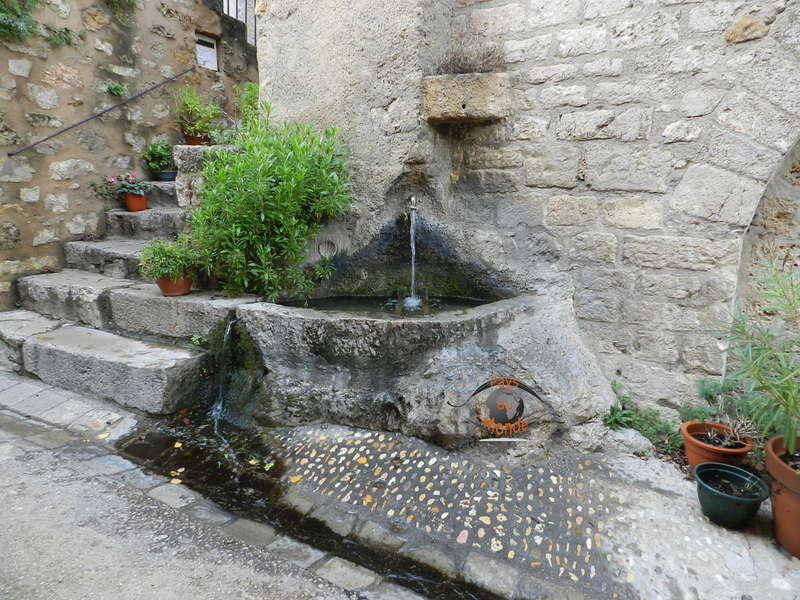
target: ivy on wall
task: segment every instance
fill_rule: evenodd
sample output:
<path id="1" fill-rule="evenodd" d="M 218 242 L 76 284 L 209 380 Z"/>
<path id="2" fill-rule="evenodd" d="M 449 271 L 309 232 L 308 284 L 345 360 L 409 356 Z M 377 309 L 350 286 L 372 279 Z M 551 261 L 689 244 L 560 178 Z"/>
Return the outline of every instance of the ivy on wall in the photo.
<path id="1" fill-rule="evenodd" d="M 38 25 L 32 14 L 32 9 L 37 5 L 37 0 L 0 0 L 0 39 L 11 41 L 24 40 L 38 31 Z"/>

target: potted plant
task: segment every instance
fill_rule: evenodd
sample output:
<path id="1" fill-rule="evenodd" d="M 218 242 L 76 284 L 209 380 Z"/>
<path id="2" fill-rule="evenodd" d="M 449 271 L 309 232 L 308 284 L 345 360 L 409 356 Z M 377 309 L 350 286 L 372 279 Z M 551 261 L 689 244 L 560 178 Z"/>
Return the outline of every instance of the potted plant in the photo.
<path id="1" fill-rule="evenodd" d="M 175 105 L 172 112 L 185 138 L 188 145 L 201 145 L 210 143 L 209 134 L 215 121 L 220 117 L 221 111 L 219 106 L 213 101 L 206 102 L 193 88 L 187 86 L 177 91 L 173 90 Z"/>
<path id="2" fill-rule="evenodd" d="M 150 241 L 142 250 L 140 257 L 140 274 L 146 278 L 155 280 L 163 296 L 181 296 L 189 293 L 193 282 L 192 275 L 200 261 L 199 255 L 192 242 L 187 236 L 182 234 L 172 242 L 165 242 L 156 238 Z"/>
<path id="3" fill-rule="evenodd" d="M 157 141 L 148 145 L 145 151 L 142 155 L 142 158 L 149 170 L 153 173 L 153 177 L 155 181 L 175 181 L 177 172 L 173 157 L 173 148 L 171 143 L 167 141 Z"/>
<path id="4" fill-rule="evenodd" d="M 131 172 L 126 176 L 117 180 L 112 177 L 109 181 L 114 189 L 118 194 L 122 195 L 128 211 L 133 212 L 147 210 L 146 193 L 152 189 L 148 183 L 136 181 L 137 172 Z"/>
<path id="5" fill-rule="evenodd" d="M 762 503 L 769 495 L 769 487 L 761 479 L 745 470 L 731 465 L 716 463 L 703 463 L 694 468 L 694 476 L 698 484 L 698 498 L 704 515 L 716 524 L 730 528 L 741 528 L 757 513 Z"/>
<path id="6" fill-rule="evenodd" d="M 680 411 L 684 421 L 680 429 L 684 442 L 685 453 L 692 473 L 699 464 L 709 462 L 740 466 L 755 444 L 754 440 L 758 435 L 758 429 L 743 415 L 741 406 L 736 406 L 732 394 L 737 385 L 735 381 L 730 379 L 710 380 L 700 379 L 697 384 L 699 397 L 708 403 L 709 407 L 696 407 Z M 710 420 L 716 419 L 722 422 Z"/>
<path id="7" fill-rule="evenodd" d="M 769 260 L 762 264 L 763 273 L 754 277 L 761 291 L 756 298 L 762 308 L 745 311 L 738 306 L 729 330 L 724 333 L 730 365 L 733 369 L 730 376 L 752 394 L 749 405 L 750 413 L 764 434 L 774 436 L 767 442 L 765 464 L 772 478 L 771 492 L 775 532 L 778 542 L 794 556 L 800 558 L 800 438 L 800 298 L 800 256 L 779 258 L 774 243 L 768 246 Z"/>

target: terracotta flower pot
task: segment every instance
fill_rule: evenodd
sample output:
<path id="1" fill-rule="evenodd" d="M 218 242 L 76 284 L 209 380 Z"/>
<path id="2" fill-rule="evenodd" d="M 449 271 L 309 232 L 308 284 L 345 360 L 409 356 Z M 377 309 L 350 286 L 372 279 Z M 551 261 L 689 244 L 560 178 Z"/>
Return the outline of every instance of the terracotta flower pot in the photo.
<path id="1" fill-rule="evenodd" d="M 783 436 L 778 436 L 770 439 L 766 447 L 765 466 L 772 477 L 771 494 L 775 534 L 776 538 L 780 545 L 794 556 L 800 559 L 800 475 L 780 459 L 786 452 L 783 443 Z M 800 448 L 800 436 L 797 436 L 797 447 Z"/>
<path id="2" fill-rule="evenodd" d="M 163 296 L 171 297 L 189 294 L 193 279 L 189 277 L 180 277 L 174 282 L 168 277 L 162 277 L 155 280 Z"/>
<path id="3" fill-rule="evenodd" d="M 126 207 L 129 212 L 133 212 L 145 210 L 147 209 L 146 195 L 124 194 L 124 199 Z"/>
<path id="4" fill-rule="evenodd" d="M 722 424 L 708 421 L 704 423 L 699 421 L 689 421 L 682 424 L 680 431 L 683 437 L 686 457 L 690 465 L 691 473 L 694 474 L 694 468 L 699 464 L 710 462 L 740 466 L 746 456 L 752 448 L 753 442 L 752 438 L 745 438 L 744 442 L 745 446 L 741 448 L 728 448 L 704 443 L 694 438 L 694 434 L 704 434 L 714 431 L 724 434 L 730 433 L 730 428 Z"/>
<path id="5" fill-rule="evenodd" d="M 187 145 L 210 145 L 212 140 L 207 136 L 195 136 L 189 135 L 184 133 L 184 137 Z"/>

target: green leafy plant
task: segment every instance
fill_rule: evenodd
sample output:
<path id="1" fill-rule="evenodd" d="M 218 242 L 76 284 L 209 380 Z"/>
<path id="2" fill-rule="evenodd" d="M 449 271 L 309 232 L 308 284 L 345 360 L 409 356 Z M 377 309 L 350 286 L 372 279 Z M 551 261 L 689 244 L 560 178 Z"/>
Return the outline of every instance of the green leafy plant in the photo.
<path id="1" fill-rule="evenodd" d="M 221 113 L 220 106 L 213 101 L 206 102 L 193 88 L 187 86 L 178 90 L 173 90 L 173 95 L 175 106 L 171 111 L 178 125 L 184 134 L 199 137 L 208 135 Z"/>
<path id="2" fill-rule="evenodd" d="M 195 346 L 200 346 L 208 344 L 208 339 L 202 336 L 197 335 L 193 335 L 191 339 L 192 344 L 197 345 Z"/>
<path id="3" fill-rule="evenodd" d="M 36 34 L 38 29 L 38 25 L 32 14 L 32 9 L 36 7 L 38 0 L 3 0 L 0 3 L 0 39 L 11 41 L 24 40 L 30 36 Z"/>
<path id="4" fill-rule="evenodd" d="M 754 277 L 761 290 L 757 299 L 766 303 L 760 314 L 756 310 L 746 311 L 737 306 L 731 325 L 724 334 L 731 371 L 727 377 L 742 385 L 745 393 L 749 394 L 748 413 L 765 437 L 783 434 L 786 448 L 790 454 L 796 451 L 796 437 L 800 427 L 800 312 L 800 270 L 796 260 L 780 259 L 772 246 L 768 262 L 761 263 L 762 273 Z"/>
<path id="5" fill-rule="evenodd" d="M 47 34 L 44 39 L 52 45 L 58 46 L 61 45 L 70 45 L 70 46 L 78 44 L 79 38 L 75 36 L 73 31 L 68 27 L 57 29 L 46 27 Z"/>
<path id="6" fill-rule="evenodd" d="M 210 138 L 214 144 L 235 144 L 240 134 L 239 129 L 242 123 L 250 122 L 254 119 L 258 118 L 259 104 L 259 91 L 257 85 L 251 82 L 247 82 L 244 87 L 234 86 L 234 103 L 238 118 L 235 119 L 226 113 L 223 113 L 230 123 L 230 127 L 215 127 L 210 130 Z"/>
<path id="7" fill-rule="evenodd" d="M 97 198 L 106 202 L 118 194 L 114 188 L 115 178 L 112 177 L 105 180 L 102 183 L 98 183 L 97 180 L 91 180 L 89 186 L 91 193 Z"/>
<path id="8" fill-rule="evenodd" d="M 313 288 L 313 279 L 303 267 L 308 240 L 318 232 L 322 219 L 344 215 L 350 203 L 349 178 L 341 147 L 334 129 L 327 130 L 321 138 L 313 135 L 310 127 L 286 124 L 274 125 L 269 121 L 269 107 L 265 102 L 258 112 L 243 120 L 238 129 L 235 150 L 222 149 L 211 152 L 203 171 L 203 183 L 198 193 L 201 203 L 191 216 L 194 234 L 210 274 L 218 274 L 228 295 L 235 296 L 248 291 L 273 298 L 284 292 L 299 293 Z M 316 266 L 313 276 L 329 277 L 331 265 Z"/>
<path id="9" fill-rule="evenodd" d="M 148 145 L 145 151 L 142 155 L 143 160 L 151 172 L 157 172 L 174 171 L 176 168 L 173 157 L 173 147 L 171 143 L 166 141 L 157 141 Z"/>
<path id="10" fill-rule="evenodd" d="M 123 25 L 130 25 L 132 22 L 134 12 L 136 7 L 135 0 L 103 0 L 109 6 L 116 21 Z"/>
<path id="11" fill-rule="evenodd" d="M 622 394 L 622 385 L 616 381 L 612 381 L 612 390 L 617 397 L 608 414 L 603 416 L 603 423 L 617 432 L 621 428 L 635 429 L 662 451 L 671 452 L 681 447 L 682 439 L 676 428 L 678 424 L 674 421 L 669 422 L 662 419 L 657 411 L 651 408 L 640 410 L 630 398 Z"/>
<path id="12" fill-rule="evenodd" d="M 115 97 L 124 97 L 127 92 L 127 86 L 118 82 L 111 82 L 107 84 L 104 90 L 105 92 L 110 94 Z"/>
<path id="13" fill-rule="evenodd" d="M 156 238 L 150 241 L 142 250 L 140 258 L 140 273 L 143 277 L 154 280 L 165 277 L 174 282 L 181 277 L 190 276 L 199 265 L 200 257 L 192 241 L 188 236 L 182 234 L 172 242 L 165 242 Z M 195 338 L 202 339 L 198 336 L 194 336 L 191 341 L 195 342 Z"/>
<path id="14" fill-rule="evenodd" d="M 118 195 L 129 194 L 140 195 L 144 195 L 152 189 L 148 183 L 144 182 L 137 182 L 135 178 L 139 174 L 136 172 L 132 172 L 119 180 L 115 178 L 109 178 L 109 182 Z"/>

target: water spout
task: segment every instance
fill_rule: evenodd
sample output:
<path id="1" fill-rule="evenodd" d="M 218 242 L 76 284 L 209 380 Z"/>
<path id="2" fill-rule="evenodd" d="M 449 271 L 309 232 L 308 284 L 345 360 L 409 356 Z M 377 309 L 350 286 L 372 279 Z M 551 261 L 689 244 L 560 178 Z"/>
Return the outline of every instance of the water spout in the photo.
<path id="1" fill-rule="evenodd" d="M 227 324 L 224 334 L 219 363 L 219 385 L 217 398 L 210 411 L 209 416 L 213 423 L 215 435 L 223 442 L 222 450 L 226 452 L 226 456 L 230 457 L 233 464 L 233 471 L 237 473 L 238 467 L 238 462 L 236 459 L 235 453 L 229 442 L 219 431 L 219 424 L 223 417 L 225 408 L 224 403 L 227 392 L 226 380 L 228 375 L 228 358 L 230 354 L 230 347 L 232 336 L 233 327 L 237 319 L 231 319 Z"/>
<path id="2" fill-rule="evenodd" d="M 415 236 L 417 213 L 417 198 L 413 194 L 410 198 L 410 234 L 411 256 L 411 285 L 410 296 L 406 298 L 403 303 L 403 308 L 412 310 L 420 308 L 421 300 L 416 293 L 415 264 L 415 257 L 416 253 Z"/>

